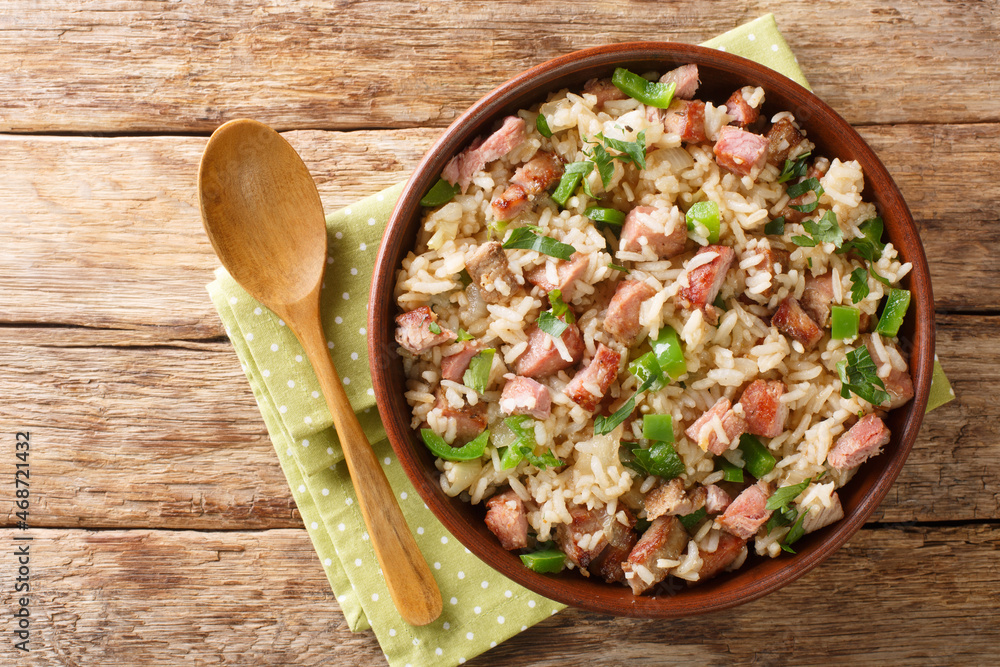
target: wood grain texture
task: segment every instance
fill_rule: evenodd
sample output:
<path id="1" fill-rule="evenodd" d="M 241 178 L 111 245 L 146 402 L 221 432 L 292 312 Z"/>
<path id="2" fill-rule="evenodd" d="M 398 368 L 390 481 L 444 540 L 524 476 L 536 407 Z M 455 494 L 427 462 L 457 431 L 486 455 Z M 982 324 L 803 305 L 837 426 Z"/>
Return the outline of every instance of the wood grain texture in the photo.
<path id="1" fill-rule="evenodd" d="M 258 532 L 34 530 L 31 567 L 34 583 L 31 665 L 297 664 L 379 665 L 385 663 L 372 632 L 350 634 L 304 530 L 277 530 Z M 602 616 L 567 609 L 467 664 L 473 665 L 664 664 L 776 664 L 827 665 L 831 663 L 984 664 L 992 661 L 1000 635 L 1000 576 L 994 559 L 1000 540 L 998 526 L 908 527 L 862 530 L 845 547 L 804 578 L 767 597 L 729 611 L 677 621 L 646 621 Z M 9 610 L 12 593 L 5 587 L 0 594 L 0 605 Z M 0 648 L 1 659 L 12 659 L 14 649 L 6 641 Z M 0 530 L 0 539 L 10 544 L 10 530 Z M 963 639 L 956 640 L 955 628 L 962 627 Z"/>
<path id="2" fill-rule="evenodd" d="M 427 126 L 442 127 L 481 95 L 520 71 L 558 55 L 600 44 L 648 39 L 699 42 L 772 11 L 818 94 L 853 122 L 880 123 L 1000 120 L 995 102 L 1000 86 L 995 75 L 995 41 L 999 23 L 996 0 L 884 4 L 881 0 L 796 4 L 784 0 L 668 3 L 576 1 L 570 13 L 562 2 L 348 2 L 328 0 L 262 5 L 252 0 L 169 3 L 101 0 L 93 3 L 11 0 L 1 20 L 0 62 L 9 63 L 0 79 L 6 97 L 0 105 L 0 132 L 111 132 L 210 131 L 225 121 L 249 115 L 281 129 L 343 129 Z"/>
<path id="3" fill-rule="evenodd" d="M 0 136 L 0 148 L 6 164 L 5 188 L 0 189 L 0 214 L 4 215 L 5 265 L 0 277 L 0 322 L 39 322 L 115 328 L 148 328 L 170 338 L 207 338 L 223 335 L 221 324 L 204 289 L 218 263 L 205 236 L 197 206 L 197 165 L 206 140 L 190 137 L 85 138 Z M 982 275 L 1000 272 L 1000 260 L 994 249 L 1000 245 L 1000 182 L 993 176 L 1000 171 L 1000 124 L 876 126 L 860 128 L 896 179 L 920 226 L 934 282 L 937 307 L 952 310 L 1000 310 L 1000 281 L 982 281 Z M 436 129 L 347 132 L 306 131 L 287 132 L 287 139 L 299 150 L 316 179 L 327 212 L 405 179 L 438 133 Z"/>
<path id="4" fill-rule="evenodd" d="M 0 328 L 0 395 L 12 398 L 0 405 L 0 434 L 30 428 L 34 445 L 32 464 L 41 499 L 33 508 L 33 522 L 43 526 L 195 528 L 204 529 L 279 528 L 301 524 L 245 378 L 229 342 L 163 342 L 150 333 L 48 328 Z M 1000 468 L 1000 450 L 995 446 L 1000 415 L 1000 370 L 995 362 L 996 346 L 990 334 L 1000 323 L 999 317 L 958 315 L 938 317 L 938 349 L 960 400 L 931 413 L 901 474 L 872 520 L 889 522 L 1000 519 L 1000 478 L 990 472 Z M 14 525 L 9 486 L 0 485 L 1 525 Z"/>

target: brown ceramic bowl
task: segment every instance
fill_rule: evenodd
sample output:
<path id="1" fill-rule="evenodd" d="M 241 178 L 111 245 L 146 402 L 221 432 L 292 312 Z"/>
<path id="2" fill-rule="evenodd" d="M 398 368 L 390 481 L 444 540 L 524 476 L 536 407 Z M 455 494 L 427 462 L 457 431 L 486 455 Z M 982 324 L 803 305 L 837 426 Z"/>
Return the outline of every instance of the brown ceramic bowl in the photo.
<path id="1" fill-rule="evenodd" d="M 579 608 L 615 615 L 668 618 L 725 609 L 760 597 L 797 579 L 829 556 L 857 531 L 883 499 L 901 469 L 916 438 L 927 403 L 934 356 L 933 300 L 927 263 L 913 219 L 899 191 L 880 160 L 844 119 L 802 86 L 759 64 L 724 52 L 685 44 L 642 42 L 585 49 L 541 64 L 514 77 L 479 100 L 447 129 L 421 161 L 406 186 L 388 224 L 377 259 L 370 296 L 369 330 L 370 360 L 378 406 L 390 440 L 411 481 L 439 520 L 473 553 L 507 577 L 544 596 Z M 797 542 L 798 554 L 769 559 L 751 556 L 741 569 L 672 594 L 635 597 L 628 588 L 569 571 L 556 575 L 539 574 L 524 568 L 517 556 L 504 550 L 483 523 L 484 509 L 443 494 L 433 457 L 410 427 L 411 412 L 403 396 L 404 378 L 394 339 L 394 317 L 399 313 L 393 297 L 395 277 L 403 258 L 413 248 L 422 211 L 418 201 L 436 180 L 448 160 L 478 136 L 490 132 L 501 117 L 544 100 L 547 93 L 566 87 L 579 90 L 590 77 L 608 77 L 617 65 L 636 71 L 666 71 L 685 63 L 697 63 L 702 77 L 698 97 L 722 104 L 733 90 L 745 85 L 762 86 L 766 92 L 765 117 L 781 110 L 791 110 L 817 146 L 817 155 L 859 161 L 866 177 L 865 200 L 875 202 L 884 220 L 888 238 L 914 268 L 903 282 L 914 296 L 900 339 L 909 356 L 916 397 L 888 419 L 893 438 L 882 454 L 866 462 L 840 494 L 846 518 Z"/>

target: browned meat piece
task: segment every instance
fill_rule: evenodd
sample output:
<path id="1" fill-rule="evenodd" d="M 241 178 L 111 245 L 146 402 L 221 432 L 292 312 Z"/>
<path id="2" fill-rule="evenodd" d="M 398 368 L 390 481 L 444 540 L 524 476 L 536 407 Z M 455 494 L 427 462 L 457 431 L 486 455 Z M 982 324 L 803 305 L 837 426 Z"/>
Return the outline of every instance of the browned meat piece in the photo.
<path id="1" fill-rule="evenodd" d="M 482 142 L 477 139 L 473 144 L 451 160 L 442 171 L 442 178 L 452 184 L 459 184 L 464 194 L 474 174 L 484 168 L 486 164 L 502 157 L 521 144 L 526 138 L 525 123 L 523 119 L 515 116 L 507 116 L 499 129 Z"/>
<path id="2" fill-rule="evenodd" d="M 510 270 L 506 254 L 499 242 L 490 241 L 483 244 L 467 258 L 466 265 L 467 270 L 480 292 L 481 297 L 488 303 L 496 303 L 514 294 L 518 288 L 518 284 L 513 274 Z M 503 285 L 507 294 L 496 286 Z"/>
<path id="3" fill-rule="evenodd" d="M 730 124 L 735 124 L 744 129 L 758 120 L 760 113 L 758 109 L 751 107 L 749 103 L 745 100 L 741 89 L 734 92 L 726 102 L 727 113 L 735 119 Z"/>
<path id="4" fill-rule="evenodd" d="M 687 99 L 692 99 L 697 91 L 699 83 L 699 75 L 697 65 L 689 64 L 677 68 L 666 73 L 660 78 L 660 82 L 665 83 L 674 82 L 676 85 L 674 93 L 674 98 Z"/>
<path id="5" fill-rule="evenodd" d="M 436 326 L 437 317 L 428 306 L 423 306 L 396 317 L 397 329 L 395 337 L 398 344 L 413 354 L 420 354 L 437 345 L 455 340 L 458 336 L 454 332 L 440 327 L 440 333 L 434 334 L 430 328 L 432 324 Z"/>
<path id="6" fill-rule="evenodd" d="M 914 397 L 914 389 L 911 377 L 907 371 L 893 368 L 888 377 L 882 379 L 886 390 L 890 395 L 890 401 L 886 407 L 893 409 L 903 405 Z M 862 339 L 872 359 L 877 366 L 883 365 L 887 360 L 879 354 L 873 342 L 871 335 L 864 335 Z"/>
<path id="7" fill-rule="evenodd" d="M 731 502 L 731 498 L 727 492 L 715 484 L 706 486 L 706 495 L 705 508 L 707 513 L 711 515 L 720 514 L 724 512 Z"/>
<path id="8" fill-rule="evenodd" d="M 621 355 L 603 344 L 599 343 L 595 356 L 587 367 L 580 370 L 566 387 L 564 391 L 569 398 L 588 411 L 593 412 L 616 378 L 618 374 Z"/>
<path id="9" fill-rule="evenodd" d="M 589 263 L 589 256 L 578 252 L 572 255 L 569 261 L 556 260 L 556 271 L 557 283 L 552 283 L 548 274 L 548 270 L 545 265 L 537 267 L 525 274 L 526 280 L 539 287 L 547 293 L 557 289 L 561 290 L 561 298 L 567 303 L 571 301 L 576 292 L 576 281 L 581 280 L 586 273 Z"/>
<path id="10" fill-rule="evenodd" d="M 500 408 L 505 414 L 514 415 L 526 414 L 541 420 L 548 418 L 551 412 L 551 398 L 549 388 L 529 378 L 517 376 L 508 381 L 504 386 L 499 403 Z"/>
<path id="11" fill-rule="evenodd" d="M 823 177 L 829 169 L 830 163 L 828 159 L 823 157 L 817 157 L 807 171 L 806 178 L 815 178 L 819 179 Z"/>
<path id="12" fill-rule="evenodd" d="M 800 223 L 807 218 L 809 214 L 792 208 L 793 205 L 800 205 L 805 204 L 807 199 L 811 201 L 815 198 L 811 192 L 807 192 L 789 200 L 781 210 L 779 216 L 784 218 L 787 223 Z"/>
<path id="13" fill-rule="evenodd" d="M 491 209 L 495 219 L 501 221 L 510 220 L 531 207 L 533 196 L 543 193 L 551 186 L 559 181 L 563 173 L 563 162 L 558 156 L 547 152 L 540 152 L 527 163 L 518 168 L 511 179 L 509 187 L 491 202 Z"/>
<path id="14" fill-rule="evenodd" d="M 794 125 L 792 121 L 787 118 L 782 118 L 771 127 L 766 137 L 768 142 L 767 153 L 767 162 L 783 169 L 784 162 L 789 156 L 791 149 L 799 145 L 804 138 Z"/>
<path id="15" fill-rule="evenodd" d="M 488 499 L 485 503 L 488 509 L 485 519 L 486 526 L 496 535 L 504 549 L 511 550 L 526 548 L 528 524 L 524 505 L 522 501 L 513 490 L 507 490 Z"/>
<path id="16" fill-rule="evenodd" d="M 583 357 L 585 345 L 578 328 L 575 324 L 570 324 L 560 337 L 571 357 L 571 361 L 564 359 L 555 345 L 551 336 L 533 325 L 528 330 L 528 349 L 515 361 L 515 371 L 517 375 L 533 378 L 540 378 L 576 365 Z"/>
<path id="17" fill-rule="evenodd" d="M 687 239 L 687 228 L 682 216 L 666 209 L 660 209 L 648 206 L 639 206 L 631 210 L 626 216 L 620 238 L 620 247 L 623 251 L 641 253 L 643 244 L 640 238 L 644 240 L 660 259 L 667 259 L 684 252 Z"/>
<path id="18" fill-rule="evenodd" d="M 871 332 L 872 328 L 872 323 L 873 317 L 869 314 L 864 312 L 860 312 L 859 317 L 859 332 L 864 333 Z"/>
<path id="19" fill-rule="evenodd" d="M 682 287 L 678 293 L 678 299 L 681 306 L 689 310 L 700 309 L 704 312 L 708 321 L 713 324 L 718 321 L 718 312 L 712 305 L 722 285 L 725 281 L 728 270 L 736 254 L 730 246 L 710 245 L 700 249 L 694 258 L 707 253 L 714 253 L 718 255 L 711 261 L 687 272 L 688 287 Z"/>
<path id="20" fill-rule="evenodd" d="M 782 333 L 800 342 L 807 350 L 812 348 L 823 338 L 823 332 L 820 328 L 809 316 L 794 297 L 789 296 L 782 301 L 772 318 L 771 322 Z"/>
<path id="21" fill-rule="evenodd" d="M 685 493 L 683 482 L 680 478 L 675 478 L 657 487 L 648 493 L 644 502 L 647 517 L 651 520 L 667 515 L 684 516 L 693 513 L 704 506 L 707 498 L 707 489 L 700 485 Z"/>
<path id="22" fill-rule="evenodd" d="M 704 451 L 708 451 L 715 455 L 719 455 L 735 446 L 738 441 L 740 435 L 746 432 L 746 421 L 733 411 L 729 399 L 722 397 L 696 421 L 684 431 L 687 437 Z M 728 439 L 728 442 L 719 438 L 718 434 L 712 423 L 717 416 L 720 420 L 723 431 Z"/>
<path id="23" fill-rule="evenodd" d="M 699 578 L 697 584 L 706 581 L 721 572 L 739 557 L 747 541 L 723 531 L 720 535 L 718 545 L 715 551 L 710 553 L 705 552 L 699 554 L 702 559 L 703 563 L 699 573 Z"/>
<path id="24" fill-rule="evenodd" d="M 663 560 L 674 561 L 678 560 L 688 541 L 688 534 L 680 520 L 673 516 L 655 519 L 629 554 L 626 562 L 622 564 L 625 578 L 634 595 L 641 595 L 668 576 L 670 568 L 660 568 L 657 561 Z"/>
<path id="25" fill-rule="evenodd" d="M 610 543 L 614 547 L 620 548 L 630 540 L 631 526 L 622 525 L 615 516 L 608 516 L 603 508 L 588 509 L 583 506 L 575 505 L 568 508 L 573 523 L 558 525 L 556 532 L 556 541 L 562 551 L 581 569 L 587 569 L 601 554 Z M 592 538 L 595 534 L 599 534 L 597 539 Z M 634 519 L 629 515 L 629 519 L 634 523 Z"/>
<path id="26" fill-rule="evenodd" d="M 634 344 L 641 329 L 639 321 L 641 303 L 646 300 L 656 295 L 656 291 L 645 282 L 633 280 L 627 280 L 618 283 L 615 294 L 608 307 L 604 322 L 604 329 L 610 333 L 621 343 L 627 346 Z"/>
<path id="27" fill-rule="evenodd" d="M 609 101 L 622 100 L 627 99 L 627 95 L 615 86 L 609 78 L 601 79 L 594 78 L 587 81 L 584 85 L 583 93 L 594 95 L 597 99 L 595 106 L 599 108 L 603 106 L 605 102 Z"/>
<path id="28" fill-rule="evenodd" d="M 723 167 L 735 173 L 742 175 L 748 175 L 756 169 L 764 166 L 766 160 L 768 141 L 763 136 L 749 132 L 733 126 L 724 126 L 719 133 L 719 137 L 713 149 L 718 164 Z"/>
<path id="29" fill-rule="evenodd" d="M 625 574 L 623 570 L 623 563 L 631 552 L 639 537 L 633 529 L 636 521 L 628 509 L 623 507 L 621 511 L 625 513 L 628 525 L 624 525 L 615 517 L 609 517 L 605 521 L 605 535 L 608 540 L 608 545 L 590 565 L 589 570 L 592 574 L 603 577 L 608 583 L 625 583 Z"/>
<path id="30" fill-rule="evenodd" d="M 756 270 L 769 273 L 773 279 L 770 287 L 761 293 L 764 297 L 769 297 L 776 291 L 777 287 L 774 278 L 782 272 L 787 273 L 790 263 L 790 253 L 784 250 L 773 248 L 766 248 L 758 247 L 753 252 L 753 254 L 763 255 L 764 259 L 756 265 Z"/>
<path id="31" fill-rule="evenodd" d="M 474 341 L 466 341 L 463 346 L 462 350 L 454 354 L 442 358 L 441 363 L 441 375 L 443 379 L 455 382 L 462 383 L 465 371 L 467 370 L 471 360 L 480 350 L 480 346 L 478 342 Z"/>
<path id="32" fill-rule="evenodd" d="M 745 489 L 736 499 L 732 501 L 725 511 L 715 522 L 734 535 L 745 540 L 754 536 L 759 529 L 770 517 L 772 512 L 765 507 L 771 492 L 768 484 L 760 481 L 758 483 Z"/>
<path id="33" fill-rule="evenodd" d="M 805 277 L 805 287 L 800 302 L 801 307 L 818 326 L 822 328 L 827 326 L 834 297 L 834 292 L 832 282 L 832 271 L 828 272 L 817 277 L 810 274 Z"/>
<path id="34" fill-rule="evenodd" d="M 663 124 L 665 131 L 679 136 L 682 141 L 693 143 L 699 143 L 707 140 L 705 133 L 705 103 L 699 100 L 691 100 L 675 99 L 667 110 L 663 110 L 647 107 L 647 118 L 652 121 L 659 121 Z"/>
<path id="35" fill-rule="evenodd" d="M 777 380 L 767 381 L 758 379 L 753 382 L 744 390 L 739 402 L 743 409 L 748 433 L 770 438 L 778 437 L 784 430 L 789 412 L 788 406 L 780 401 L 780 397 L 785 393 L 786 387 L 783 382 Z"/>
<path id="36" fill-rule="evenodd" d="M 869 458 L 880 453 L 881 447 L 887 444 L 890 439 L 890 431 L 879 417 L 869 413 L 838 439 L 834 446 L 828 454 L 827 461 L 834 469 L 845 470 L 855 468 Z"/>
<path id="37" fill-rule="evenodd" d="M 835 491 L 831 496 L 832 502 L 830 507 L 822 508 L 818 510 L 814 509 L 806 514 L 803 519 L 802 526 L 805 533 L 810 533 L 832 524 L 844 517 L 843 509 L 838 495 Z"/>
<path id="38" fill-rule="evenodd" d="M 434 407 L 441 409 L 442 416 L 456 419 L 456 440 L 467 441 L 479 435 L 487 426 L 488 422 L 487 413 L 488 407 L 485 401 L 480 400 L 475 406 L 464 405 L 460 408 L 455 408 L 447 401 L 444 388 L 438 388 L 437 397 Z"/>

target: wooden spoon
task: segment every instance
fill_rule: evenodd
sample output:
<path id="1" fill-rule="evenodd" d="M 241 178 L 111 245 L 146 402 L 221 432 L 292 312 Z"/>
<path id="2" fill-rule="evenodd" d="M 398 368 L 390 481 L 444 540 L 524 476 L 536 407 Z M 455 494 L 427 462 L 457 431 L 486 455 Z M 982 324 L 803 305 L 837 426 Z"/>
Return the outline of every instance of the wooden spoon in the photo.
<path id="1" fill-rule="evenodd" d="M 426 625 L 441 615 L 442 601 L 438 587 L 407 525 L 394 494 L 348 400 L 328 351 L 320 313 L 320 294 L 327 254 L 327 235 L 322 204 L 312 177 L 292 146 L 267 125 L 251 120 L 235 120 L 222 125 L 212 134 L 202 158 L 199 175 L 200 206 L 206 232 L 224 267 L 249 294 L 276 313 L 297 336 L 314 368 L 336 428 L 368 531 L 390 595 L 403 618 L 412 625 Z"/>

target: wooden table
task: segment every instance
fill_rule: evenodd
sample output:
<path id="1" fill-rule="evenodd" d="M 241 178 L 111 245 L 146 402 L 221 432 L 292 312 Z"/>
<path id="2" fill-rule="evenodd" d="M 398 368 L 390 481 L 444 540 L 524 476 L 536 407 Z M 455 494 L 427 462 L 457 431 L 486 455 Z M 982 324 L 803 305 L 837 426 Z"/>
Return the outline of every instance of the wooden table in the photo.
<path id="1" fill-rule="evenodd" d="M 673 622 L 620 619 L 567 610 L 477 659 L 474 664 L 847 663 L 995 663 L 1000 640 L 1000 345 L 1000 260 L 1000 2 L 857 0 L 849 3 L 735 2 L 378 2 L 203 0 L 197 2 L 8 0 L 0 16 L 0 397 L 2 552 L 0 556 L 1 663 L 14 664 L 12 630 L 15 517 L 12 501 L 15 431 L 31 432 L 32 665 L 289 664 L 369 665 L 385 661 L 372 634 L 349 632 L 303 528 L 243 374 L 204 289 L 217 263 L 199 223 L 195 170 L 208 134 L 224 120 L 250 115 L 287 132 L 315 175 L 328 211 L 405 178 L 434 137 L 466 106 L 495 85 L 530 65 L 584 46 L 646 38 L 699 42 L 772 10 L 817 93 L 854 124 L 882 157 L 910 204 L 926 244 L 937 300 L 938 350 L 959 398 L 928 416 L 906 468 L 872 521 L 824 565 L 776 594 L 727 612 Z"/>

